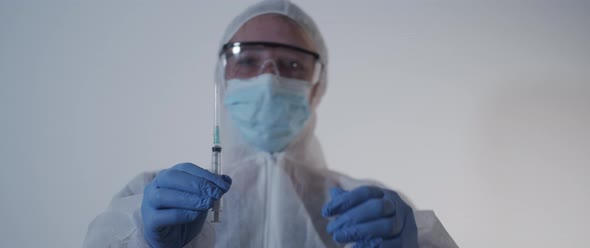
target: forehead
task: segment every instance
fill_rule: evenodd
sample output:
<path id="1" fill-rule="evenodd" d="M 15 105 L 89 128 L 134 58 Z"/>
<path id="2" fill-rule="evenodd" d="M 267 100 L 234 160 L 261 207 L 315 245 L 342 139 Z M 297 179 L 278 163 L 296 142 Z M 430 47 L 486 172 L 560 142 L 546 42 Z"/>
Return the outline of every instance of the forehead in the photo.
<path id="1" fill-rule="evenodd" d="M 299 47 L 313 51 L 317 51 L 312 42 L 308 34 L 295 22 L 289 18 L 278 14 L 265 14 L 253 18 L 245 23 L 236 33 L 231 40 L 231 42 L 238 42 L 259 41 L 281 43 Z"/>

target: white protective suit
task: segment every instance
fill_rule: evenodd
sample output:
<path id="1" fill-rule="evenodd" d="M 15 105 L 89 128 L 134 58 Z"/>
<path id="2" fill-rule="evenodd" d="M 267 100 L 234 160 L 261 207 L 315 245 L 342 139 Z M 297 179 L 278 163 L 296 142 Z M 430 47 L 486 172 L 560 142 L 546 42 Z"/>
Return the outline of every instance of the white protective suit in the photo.
<path id="1" fill-rule="evenodd" d="M 321 212 L 322 206 L 330 200 L 328 190 L 335 185 L 346 190 L 350 190 L 362 185 L 380 185 L 374 182 L 359 181 L 327 169 L 320 146 L 314 134 L 316 119 L 315 111 L 326 88 L 327 51 L 322 37 L 312 19 L 299 8 L 289 2 L 277 1 L 264 1 L 249 8 L 243 13 L 235 18 L 226 31 L 221 44 L 227 43 L 241 26 L 247 21 L 258 15 L 272 13 L 287 16 L 296 22 L 308 33 L 319 53 L 321 61 L 324 66 L 317 91 L 312 101 L 313 113 L 307 126 L 283 152 L 271 154 L 257 151 L 246 144 L 232 124 L 226 110 L 222 115 L 222 134 L 224 173 L 230 176 L 233 180 L 230 191 L 222 198 L 223 202 L 222 223 L 206 223 L 202 230 L 186 247 L 250 247 L 254 248 L 273 247 L 340 247 L 345 246 L 335 242 L 325 230 L 329 220 L 322 217 Z M 143 236 L 143 225 L 140 212 L 144 188 L 155 177 L 157 173 L 143 173 L 134 179 L 120 192 L 113 199 L 108 209 L 96 217 L 89 226 L 83 247 L 149 247 Z M 432 211 L 414 211 L 418 229 L 418 238 L 420 247 L 457 247 L 451 238 Z M 224 85 L 222 64 L 218 63 L 216 83 Z"/>

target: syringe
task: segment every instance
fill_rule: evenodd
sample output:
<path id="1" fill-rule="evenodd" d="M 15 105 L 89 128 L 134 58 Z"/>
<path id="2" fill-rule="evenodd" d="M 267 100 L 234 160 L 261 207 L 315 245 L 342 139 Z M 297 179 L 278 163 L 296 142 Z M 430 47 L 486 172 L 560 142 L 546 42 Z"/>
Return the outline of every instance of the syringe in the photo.
<path id="1" fill-rule="evenodd" d="M 218 175 L 222 175 L 221 164 L 221 154 L 222 148 L 221 148 L 219 128 L 220 124 L 219 115 L 219 94 L 220 92 L 218 88 L 219 86 L 215 83 L 214 106 L 214 127 L 213 136 L 212 159 L 212 164 L 211 171 Z M 222 206 L 221 205 L 221 199 L 215 201 L 212 210 L 213 214 L 213 218 L 212 222 L 220 222 L 220 214 Z"/>

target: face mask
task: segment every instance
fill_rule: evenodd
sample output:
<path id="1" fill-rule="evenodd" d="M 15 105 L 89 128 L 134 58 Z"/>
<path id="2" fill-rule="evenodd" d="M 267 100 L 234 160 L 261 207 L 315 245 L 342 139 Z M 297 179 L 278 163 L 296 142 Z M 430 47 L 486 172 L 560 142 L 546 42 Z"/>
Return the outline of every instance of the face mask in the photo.
<path id="1" fill-rule="evenodd" d="M 233 121 L 246 141 L 263 151 L 272 152 L 279 152 L 285 149 L 290 142 L 298 135 L 305 126 L 310 116 L 310 110 L 308 98 L 311 87 L 311 83 L 301 80 L 284 78 L 271 74 L 263 74 L 256 77 L 247 79 L 232 79 L 227 82 L 227 90 L 225 95 L 224 104 L 228 110 Z"/>

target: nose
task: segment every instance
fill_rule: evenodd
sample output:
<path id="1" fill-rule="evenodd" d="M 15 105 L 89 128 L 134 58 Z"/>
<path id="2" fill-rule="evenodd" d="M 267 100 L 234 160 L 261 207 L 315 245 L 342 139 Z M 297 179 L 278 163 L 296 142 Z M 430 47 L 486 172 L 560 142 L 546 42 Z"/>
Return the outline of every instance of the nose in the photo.
<path id="1" fill-rule="evenodd" d="M 261 65 L 259 71 L 259 75 L 262 74 L 268 73 L 278 75 L 276 76 L 280 76 L 280 72 L 276 63 L 273 59 L 266 59 Z"/>

